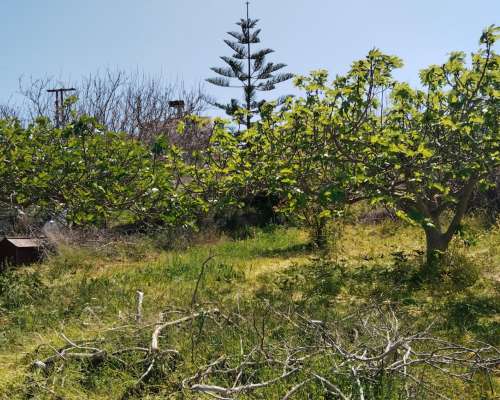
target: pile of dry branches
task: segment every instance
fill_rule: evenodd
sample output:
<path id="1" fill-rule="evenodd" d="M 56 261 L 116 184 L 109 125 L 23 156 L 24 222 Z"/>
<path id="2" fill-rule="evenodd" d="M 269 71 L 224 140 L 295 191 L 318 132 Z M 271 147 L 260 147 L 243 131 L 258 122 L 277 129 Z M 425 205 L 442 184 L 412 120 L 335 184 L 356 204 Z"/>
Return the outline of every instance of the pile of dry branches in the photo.
<path id="1" fill-rule="evenodd" d="M 500 351 L 491 345 L 479 343 L 474 347 L 451 343 L 430 335 L 431 327 L 419 332 L 411 332 L 401 326 L 401 321 L 390 307 L 375 306 L 332 321 L 313 320 L 293 310 L 280 311 L 266 304 L 264 312 L 250 314 L 236 310 L 226 313 L 215 307 L 204 308 L 193 305 L 187 310 L 168 309 L 160 314 L 156 322 L 147 322 L 143 314 L 144 293 L 138 292 L 135 312 L 129 315 L 127 324 L 109 328 L 96 340 L 75 341 L 60 333 L 65 345 L 57 349 L 50 346 L 52 354 L 42 359 L 36 359 L 32 365 L 35 374 L 42 372 L 45 377 L 62 372 L 66 364 L 77 361 L 91 364 L 109 362 L 124 366 L 137 358 L 142 369 L 134 385 L 126 390 L 123 399 L 141 393 L 154 381 L 157 387 L 164 380 L 166 392 L 180 392 L 198 398 L 202 395 L 220 399 L 232 399 L 242 397 L 256 391 L 274 390 L 281 399 L 304 398 L 299 393 L 331 393 L 329 398 L 348 399 L 374 399 L 374 388 L 382 382 L 391 382 L 397 389 L 399 398 L 410 399 L 436 398 L 447 399 L 447 387 L 442 385 L 444 381 L 473 382 L 476 376 L 491 377 L 500 365 Z M 174 384 L 167 385 L 168 376 L 157 373 L 166 366 L 167 374 L 175 371 L 183 377 Z M 211 345 L 207 338 L 215 336 L 220 338 L 220 346 Z M 235 345 L 224 345 L 223 335 L 233 337 Z M 38 379 L 37 385 L 45 391 L 56 392 Z M 492 385 L 485 390 L 494 391 Z"/>

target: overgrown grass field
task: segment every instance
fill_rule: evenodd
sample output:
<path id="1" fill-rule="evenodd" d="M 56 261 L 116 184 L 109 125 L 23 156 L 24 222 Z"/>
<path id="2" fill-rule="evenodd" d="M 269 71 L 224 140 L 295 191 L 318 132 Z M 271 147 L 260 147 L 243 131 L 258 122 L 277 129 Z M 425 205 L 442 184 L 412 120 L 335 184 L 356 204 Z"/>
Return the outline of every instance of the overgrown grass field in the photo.
<path id="1" fill-rule="evenodd" d="M 248 239 L 234 240 L 224 237 L 212 237 L 180 250 L 160 250 L 153 239 L 130 238 L 100 246 L 84 247 L 62 246 L 42 264 L 12 270 L 0 275 L 0 398 L 11 399 L 195 399 L 199 398 L 310 399 L 364 398 L 369 399 L 401 399 L 409 393 L 415 398 L 434 398 L 433 389 L 417 388 L 389 376 L 361 382 L 362 394 L 345 377 L 331 373 L 330 358 L 302 358 L 300 371 L 261 388 L 228 394 L 190 390 L 194 383 L 203 383 L 201 376 L 211 362 L 218 359 L 228 371 L 237 358 L 259 353 L 278 358 L 285 355 L 288 347 L 304 345 L 305 336 L 318 334 L 300 326 L 290 315 L 339 325 L 339 332 L 358 336 L 356 315 L 372 309 L 393 315 L 404 332 L 430 331 L 433 336 L 467 346 L 480 342 L 498 346 L 500 338 L 499 300 L 500 264 L 500 226 L 485 227 L 478 219 L 470 219 L 437 272 L 422 270 L 423 236 L 419 229 L 400 222 L 386 221 L 375 224 L 345 224 L 333 230 L 328 251 L 319 252 L 310 246 L 308 235 L 299 229 L 278 227 L 254 231 Z M 498 376 L 476 372 L 469 382 L 442 376 L 432 367 L 417 370 L 430 386 L 438 388 L 444 399 L 498 399 Z M 273 380 L 276 376 L 272 362 L 265 362 L 257 369 L 252 355 L 252 366 L 237 375 L 216 375 L 210 383 L 226 387 Z M 213 310 L 225 317 L 214 319 L 197 317 L 161 333 L 159 347 L 171 351 L 155 358 L 151 367 L 151 335 L 158 321 L 174 320 L 183 315 L 192 315 L 200 310 Z M 110 356 L 102 359 L 67 357 L 60 350 L 69 344 L 78 344 L 79 353 L 98 348 Z M 338 392 L 324 382 L 307 377 L 306 369 L 335 382 Z M 144 294 L 142 309 L 138 310 L 137 290 Z M 45 368 L 36 368 L 36 362 L 45 362 Z"/>

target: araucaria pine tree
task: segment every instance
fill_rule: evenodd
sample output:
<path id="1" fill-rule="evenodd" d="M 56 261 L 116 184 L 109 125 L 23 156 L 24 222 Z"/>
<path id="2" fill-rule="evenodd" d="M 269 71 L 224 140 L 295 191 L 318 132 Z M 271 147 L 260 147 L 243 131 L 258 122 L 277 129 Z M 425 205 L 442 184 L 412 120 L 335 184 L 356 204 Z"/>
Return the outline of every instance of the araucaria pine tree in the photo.
<path id="1" fill-rule="evenodd" d="M 244 102 L 242 106 L 237 99 L 232 99 L 229 104 L 214 103 L 218 107 L 225 110 L 228 115 L 234 115 L 238 109 L 245 108 L 247 112 L 246 117 L 243 121 L 247 127 L 250 127 L 252 115 L 257 112 L 261 102 L 257 102 L 256 95 L 257 91 L 272 91 L 276 85 L 292 78 L 294 74 L 288 73 L 276 73 L 286 67 L 286 64 L 280 63 L 266 62 L 266 56 L 275 51 L 268 48 L 252 51 L 252 46 L 260 42 L 259 35 L 262 29 L 256 29 L 258 20 L 249 19 L 249 10 L 247 1 L 247 19 L 241 19 L 237 24 L 242 32 L 227 32 L 234 40 L 223 40 L 235 53 L 230 57 L 224 56 L 220 58 L 228 65 L 224 67 L 212 67 L 211 70 L 218 74 L 218 77 L 207 79 L 207 81 L 217 86 L 242 88 L 244 93 Z"/>

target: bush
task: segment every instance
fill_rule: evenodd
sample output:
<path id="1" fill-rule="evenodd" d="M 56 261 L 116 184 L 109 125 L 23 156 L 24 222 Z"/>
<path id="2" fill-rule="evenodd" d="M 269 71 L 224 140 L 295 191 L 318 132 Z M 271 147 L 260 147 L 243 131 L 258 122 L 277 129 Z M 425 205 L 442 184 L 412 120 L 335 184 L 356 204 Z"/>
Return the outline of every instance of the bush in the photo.
<path id="1" fill-rule="evenodd" d="M 479 272 L 477 266 L 466 255 L 459 253 L 448 253 L 441 267 L 441 273 L 445 281 L 449 280 L 454 288 L 460 289 L 462 290 L 475 284 L 479 277 Z"/>
<path id="2" fill-rule="evenodd" d="M 38 303 L 45 298 L 48 288 L 44 285 L 38 272 L 33 272 L 28 274 L 24 274 L 13 271 L 7 271 L 4 273 L 0 274 L 0 309 L 13 310 L 29 305 Z"/>
<path id="3" fill-rule="evenodd" d="M 443 254 L 430 265 L 427 262 L 419 273 L 423 281 L 438 284 L 441 290 L 463 290 L 474 285 L 479 278 L 479 271 L 477 265 L 459 249 L 455 247 Z"/>
<path id="4" fill-rule="evenodd" d="M 283 292 L 297 299 L 299 303 L 312 304 L 323 303 L 327 303 L 332 300 L 339 294 L 343 284 L 343 277 L 344 273 L 342 267 L 336 264 L 326 260 L 321 259 L 315 261 L 309 266 L 294 265 L 286 270 L 278 277 L 277 284 L 278 288 Z"/>

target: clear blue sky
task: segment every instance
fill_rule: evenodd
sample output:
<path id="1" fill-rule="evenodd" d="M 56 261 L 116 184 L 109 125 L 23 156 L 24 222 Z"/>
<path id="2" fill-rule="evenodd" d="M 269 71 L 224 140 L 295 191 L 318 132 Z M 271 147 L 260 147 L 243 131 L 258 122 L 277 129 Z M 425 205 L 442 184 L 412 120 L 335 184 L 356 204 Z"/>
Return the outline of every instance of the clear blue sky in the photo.
<path id="1" fill-rule="evenodd" d="M 226 36 L 225 32 L 236 29 L 234 24 L 244 13 L 244 0 L 0 0 L 0 37 L 2 41 L 0 64 L 0 102 L 12 101 L 20 75 L 36 77 L 51 76 L 65 80 L 77 80 L 83 75 L 107 68 L 144 71 L 153 74 L 161 73 L 171 80 L 182 79 L 190 87 L 213 75 L 208 67 L 220 65 L 219 55 L 230 55 L 230 51 L 222 41 Z M 432 63 L 441 63 L 451 50 L 474 51 L 483 27 L 500 23 L 500 0 L 251 0 L 251 16 L 260 18 L 262 44 L 276 50 L 269 60 L 286 63 L 290 72 L 304 74 L 314 69 L 327 68 L 332 74 L 345 71 L 351 62 L 365 55 L 373 46 L 403 58 L 405 65 L 398 77 L 416 84 L 418 70 Z M 240 94 L 228 89 L 218 89 L 206 83 L 207 91 L 222 101 Z M 284 86 L 277 94 L 294 91 L 289 87 Z"/>

